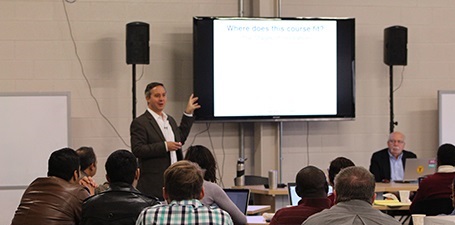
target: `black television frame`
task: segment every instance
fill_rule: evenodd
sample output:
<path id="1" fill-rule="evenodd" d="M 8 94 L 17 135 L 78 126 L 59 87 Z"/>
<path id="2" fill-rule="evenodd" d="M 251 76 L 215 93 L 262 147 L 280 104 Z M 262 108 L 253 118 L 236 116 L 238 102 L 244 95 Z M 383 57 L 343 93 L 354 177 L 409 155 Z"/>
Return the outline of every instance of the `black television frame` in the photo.
<path id="1" fill-rule="evenodd" d="M 195 111 L 196 121 L 207 122 L 227 122 L 284 121 L 308 121 L 355 120 L 355 18 L 306 18 L 302 17 L 282 18 L 267 18 L 223 17 L 193 17 L 193 86 L 195 96 L 199 97 L 198 103 L 203 107 Z M 213 21 L 218 19 L 227 20 L 225 19 L 240 20 L 250 19 L 253 20 L 328 20 L 337 22 L 337 111 L 336 115 L 290 115 L 248 116 L 218 117 L 214 116 L 214 93 L 213 80 L 214 72 L 213 63 L 214 59 L 213 48 Z M 232 91 L 239 91 L 234 86 Z M 241 90 L 247 94 L 248 90 Z"/>

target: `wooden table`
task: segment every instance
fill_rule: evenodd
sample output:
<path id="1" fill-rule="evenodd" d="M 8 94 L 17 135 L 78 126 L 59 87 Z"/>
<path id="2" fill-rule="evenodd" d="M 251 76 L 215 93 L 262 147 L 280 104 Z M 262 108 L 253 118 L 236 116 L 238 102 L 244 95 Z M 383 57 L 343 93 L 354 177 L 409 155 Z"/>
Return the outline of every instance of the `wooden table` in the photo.
<path id="1" fill-rule="evenodd" d="M 247 214 L 250 215 L 255 215 L 260 213 L 267 212 L 271 209 L 271 206 L 269 205 L 248 205 L 247 208 Z"/>
<path id="2" fill-rule="evenodd" d="M 270 208 L 267 212 L 273 213 L 278 209 L 287 205 L 288 204 L 288 190 L 286 186 L 285 188 L 269 189 L 265 188 L 264 185 L 248 185 L 246 186 L 235 186 L 232 188 L 243 189 L 250 189 L 250 194 L 254 196 L 253 197 L 255 202 L 255 204 L 264 205 L 268 205 L 271 207 Z"/>
<path id="3" fill-rule="evenodd" d="M 397 192 L 401 190 L 417 191 L 418 187 L 418 183 L 398 183 L 392 182 L 390 183 L 376 183 L 375 192 Z"/>
<path id="4" fill-rule="evenodd" d="M 240 188 L 246 189 L 250 189 L 251 193 L 258 194 L 275 196 L 276 195 L 288 195 L 288 191 L 287 187 L 274 189 L 269 189 L 264 187 L 264 185 L 248 185 L 244 186 L 235 186 L 232 188 L 242 189 Z"/>
<path id="5" fill-rule="evenodd" d="M 373 204 L 373 208 L 377 209 L 381 211 L 393 211 L 397 210 L 408 211 L 410 209 L 410 205 L 406 205 L 397 207 L 392 207 L 381 205 L 377 205 Z"/>
<path id="6" fill-rule="evenodd" d="M 389 183 L 385 183 L 377 182 L 375 188 L 375 192 L 396 192 L 400 190 L 402 190 L 417 191 L 418 187 L 418 183 L 397 183 L 393 182 Z M 245 186 L 235 186 L 232 188 L 243 188 L 250 189 L 251 193 L 258 194 L 274 196 L 279 195 L 288 195 L 288 190 L 286 186 L 285 188 L 269 189 L 266 188 L 262 185 L 249 185 Z"/>
<path id="7" fill-rule="evenodd" d="M 250 189 L 251 194 L 254 195 L 255 204 L 266 205 L 270 205 L 271 209 L 267 211 L 272 213 L 276 212 L 276 210 L 289 204 L 288 199 L 288 188 L 267 189 L 262 185 L 249 185 L 245 186 L 235 186 L 232 188 L 243 188 Z M 375 192 L 397 192 L 401 190 L 417 191 L 418 187 L 418 183 L 398 183 L 392 182 L 390 183 L 376 183 Z M 389 208 L 388 210 L 405 210 L 400 208 L 396 209 Z"/>

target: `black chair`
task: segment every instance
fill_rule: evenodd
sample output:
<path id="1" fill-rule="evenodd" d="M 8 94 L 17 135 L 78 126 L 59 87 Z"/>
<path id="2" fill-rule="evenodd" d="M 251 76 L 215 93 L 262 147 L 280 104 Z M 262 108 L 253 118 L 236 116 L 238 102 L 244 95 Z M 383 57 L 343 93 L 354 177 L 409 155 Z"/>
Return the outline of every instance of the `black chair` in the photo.
<path id="1" fill-rule="evenodd" d="M 263 185 L 268 184 L 268 179 L 269 178 L 260 176 L 252 175 L 245 175 L 245 185 Z"/>
<path id="2" fill-rule="evenodd" d="M 435 199 L 425 199 L 417 202 L 413 204 L 410 210 L 412 214 L 425 214 L 428 216 L 435 216 L 441 214 L 451 214 L 454 209 L 452 204 L 453 204 L 451 199 L 449 198 L 439 198 Z"/>

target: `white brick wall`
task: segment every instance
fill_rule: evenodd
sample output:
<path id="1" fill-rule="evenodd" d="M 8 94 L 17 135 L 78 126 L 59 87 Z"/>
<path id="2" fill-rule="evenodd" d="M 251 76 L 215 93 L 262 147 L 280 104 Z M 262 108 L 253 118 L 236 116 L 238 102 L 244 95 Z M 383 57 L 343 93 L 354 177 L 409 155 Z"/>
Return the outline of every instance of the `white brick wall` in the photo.
<path id="1" fill-rule="evenodd" d="M 454 72 L 455 62 L 455 0 L 385 0 L 379 1 L 367 0 L 282 0 L 282 17 L 305 16 L 335 16 L 356 18 L 356 107 L 357 117 L 355 121 L 335 122 L 310 122 L 309 139 L 310 163 L 324 170 L 331 159 L 341 155 L 353 159 L 357 165 L 368 167 L 370 154 L 376 150 L 385 147 L 389 124 L 389 79 L 388 66 L 383 63 L 383 29 L 393 25 L 401 25 L 408 27 L 408 65 L 404 69 L 402 86 L 395 94 L 395 119 L 400 123 L 396 129 L 404 132 L 407 136 L 407 147 L 421 156 L 434 156 L 438 144 L 437 89 L 455 90 Z M 146 84 L 152 81 L 164 82 L 169 91 L 169 103 L 166 111 L 179 119 L 192 88 L 192 16 L 238 16 L 238 2 L 234 0 L 79 0 L 71 4 L 66 3 L 78 49 L 85 71 L 102 110 L 114 125 L 125 141 L 129 144 L 129 124 L 131 120 L 131 66 L 125 63 L 125 25 L 133 21 L 149 22 L 151 29 L 151 64 L 144 66 L 144 76 L 137 84 L 137 115 L 141 114 L 146 107 L 142 92 Z M 104 160 L 111 152 L 120 148 L 128 149 L 98 112 L 81 72 L 68 31 L 62 1 L 54 0 L 0 0 L 0 92 L 71 91 L 71 147 L 77 148 L 82 145 L 94 146 L 99 159 L 100 169 L 95 178 L 100 182 L 104 181 Z M 208 133 L 204 132 L 196 137 L 194 144 L 202 144 L 215 149 L 221 168 L 222 158 L 225 153 L 224 182 L 226 186 L 232 186 L 239 143 L 237 124 L 225 124 L 215 123 L 210 125 L 210 142 Z M 283 150 L 283 182 L 294 180 L 295 172 L 307 164 L 306 122 L 284 123 Z M 248 125 L 246 133 L 247 167 L 247 173 L 253 173 L 253 126 Z M 196 134 L 206 129 L 206 124 L 195 124 L 186 146 L 192 142 Z M 398 86 L 403 68 L 396 66 L 394 70 L 394 83 Z M 261 16 L 270 16 L 270 0 L 260 0 L 261 4 L 266 4 Z M 277 147 L 261 148 L 267 154 L 274 155 Z M 263 138 L 276 140 L 275 132 L 263 132 L 272 135 Z M 137 77 L 141 74 L 142 66 L 137 65 Z M 276 130 L 275 124 L 262 128 Z"/>

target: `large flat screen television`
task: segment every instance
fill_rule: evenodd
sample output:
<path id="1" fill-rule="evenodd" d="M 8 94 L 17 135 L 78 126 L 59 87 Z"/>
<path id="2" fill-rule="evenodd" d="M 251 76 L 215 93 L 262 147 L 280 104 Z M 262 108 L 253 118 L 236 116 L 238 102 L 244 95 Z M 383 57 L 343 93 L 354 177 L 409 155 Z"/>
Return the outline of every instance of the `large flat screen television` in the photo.
<path id="1" fill-rule="evenodd" d="M 193 17 L 194 68 L 193 79 L 194 94 L 199 97 L 200 109 L 196 110 L 196 120 L 203 121 L 272 121 L 307 120 L 351 120 L 355 118 L 355 18 L 269 18 Z"/>

